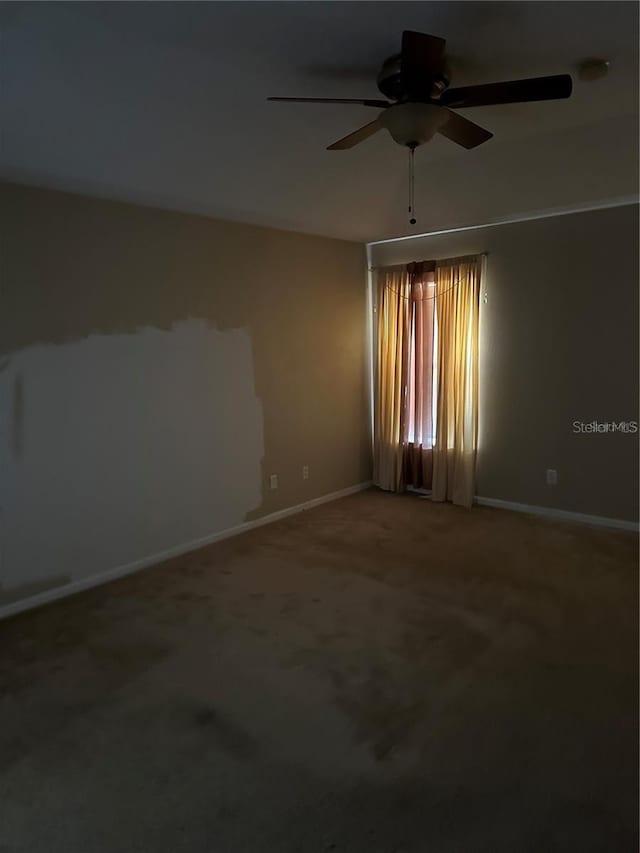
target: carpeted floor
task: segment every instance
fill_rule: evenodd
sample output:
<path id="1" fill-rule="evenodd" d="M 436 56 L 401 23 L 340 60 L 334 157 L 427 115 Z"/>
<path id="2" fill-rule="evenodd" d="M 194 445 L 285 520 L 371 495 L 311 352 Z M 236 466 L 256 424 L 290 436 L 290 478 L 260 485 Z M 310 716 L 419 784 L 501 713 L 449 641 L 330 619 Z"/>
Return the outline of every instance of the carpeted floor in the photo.
<path id="1" fill-rule="evenodd" d="M 637 536 L 550 522 L 488 508 L 463 509 L 370 491 L 327 505 L 0 624 L 0 852 L 5 853 L 245 853 L 553 853 L 634 853 L 637 849 Z"/>

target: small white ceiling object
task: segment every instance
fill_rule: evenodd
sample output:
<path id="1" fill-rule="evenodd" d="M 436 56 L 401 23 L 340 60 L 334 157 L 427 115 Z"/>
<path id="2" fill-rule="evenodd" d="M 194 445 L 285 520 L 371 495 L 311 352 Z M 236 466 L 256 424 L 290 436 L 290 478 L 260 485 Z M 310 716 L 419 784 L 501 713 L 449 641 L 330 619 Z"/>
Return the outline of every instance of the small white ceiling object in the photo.
<path id="1" fill-rule="evenodd" d="M 638 5 L 624 2 L 434 2 L 321 2 L 309 3 L 271 2 L 161 3 L 5 3 L 0 6 L 2 49 L 0 56 L 0 175 L 5 179 L 253 223 L 361 241 L 489 221 L 523 213 L 630 197 L 638 192 Z M 325 146 L 375 117 L 375 111 L 356 105 L 291 105 L 266 102 L 267 95 L 377 99 L 376 76 L 382 61 L 398 51 L 404 28 L 446 37 L 453 86 L 565 73 L 574 74 L 574 91 L 569 100 L 468 109 L 459 111 L 494 133 L 494 139 L 468 152 L 438 135 L 415 152 L 417 223 L 411 230 L 406 220 L 407 154 L 384 132 L 347 151 L 327 151 Z M 596 83 L 582 82 L 574 70 L 584 56 L 608 57 L 611 72 Z"/>
<path id="2" fill-rule="evenodd" d="M 592 58 L 581 61 L 578 65 L 578 76 L 580 80 L 587 81 L 595 81 L 603 78 L 609 73 L 611 65 L 610 61 L 605 59 L 597 59 Z"/>

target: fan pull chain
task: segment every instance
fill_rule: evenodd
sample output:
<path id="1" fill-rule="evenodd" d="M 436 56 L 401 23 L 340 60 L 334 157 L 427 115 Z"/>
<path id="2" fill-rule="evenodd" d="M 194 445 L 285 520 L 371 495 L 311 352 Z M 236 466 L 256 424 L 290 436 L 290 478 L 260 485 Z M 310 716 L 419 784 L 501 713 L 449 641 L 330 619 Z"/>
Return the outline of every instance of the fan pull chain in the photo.
<path id="1" fill-rule="evenodd" d="M 408 209 L 409 217 L 409 221 L 411 225 L 416 225 L 415 210 L 415 190 L 414 167 L 414 161 L 415 145 L 409 145 L 409 205 Z"/>

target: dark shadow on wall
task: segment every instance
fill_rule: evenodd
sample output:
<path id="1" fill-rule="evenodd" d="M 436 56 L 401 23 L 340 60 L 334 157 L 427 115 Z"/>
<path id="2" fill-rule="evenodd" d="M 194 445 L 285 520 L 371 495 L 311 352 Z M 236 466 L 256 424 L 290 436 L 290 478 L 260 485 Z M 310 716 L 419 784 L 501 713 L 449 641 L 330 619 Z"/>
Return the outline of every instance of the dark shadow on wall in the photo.
<path id="1" fill-rule="evenodd" d="M 24 381 L 22 375 L 18 374 L 14 376 L 13 383 L 11 429 L 11 450 L 14 458 L 19 459 L 22 457 L 24 449 Z"/>

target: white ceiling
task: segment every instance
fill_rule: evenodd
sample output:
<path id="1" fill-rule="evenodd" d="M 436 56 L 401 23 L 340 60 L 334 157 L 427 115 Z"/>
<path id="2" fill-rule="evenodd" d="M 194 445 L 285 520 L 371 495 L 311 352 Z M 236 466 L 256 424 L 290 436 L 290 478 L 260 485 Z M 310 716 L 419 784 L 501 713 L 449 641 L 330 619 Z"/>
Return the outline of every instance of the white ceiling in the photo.
<path id="1" fill-rule="evenodd" d="M 630 197 L 637 193 L 638 49 L 638 4 L 631 2 L 286 2 L 146 3 L 2 3 L 1 124 L 0 175 L 9 179 L 279 227 L 364 241 L 489 220 L 532 211 Z M 495 139 L 468 152 L 439 136 L 416 153 L 418 223 L 412 230 L 407 221 L 407 154 L 384 131 L 350 151 L 328 153 L 325 146 L 375 117 L 375 110 L 357 106 L 267 104 L 266 96 L 376 97 L 375 73 L 383 58 L 398 51 L 402 29 L 418 29 L 447 38 L 456 85 L 573 71 L 580 58 L 604 55 L 613 62 L 609 78 L 588 84 L 574 80 L 574 96 L 568 101 L 480 108 L 464 113 L 495 133 Z"/>

